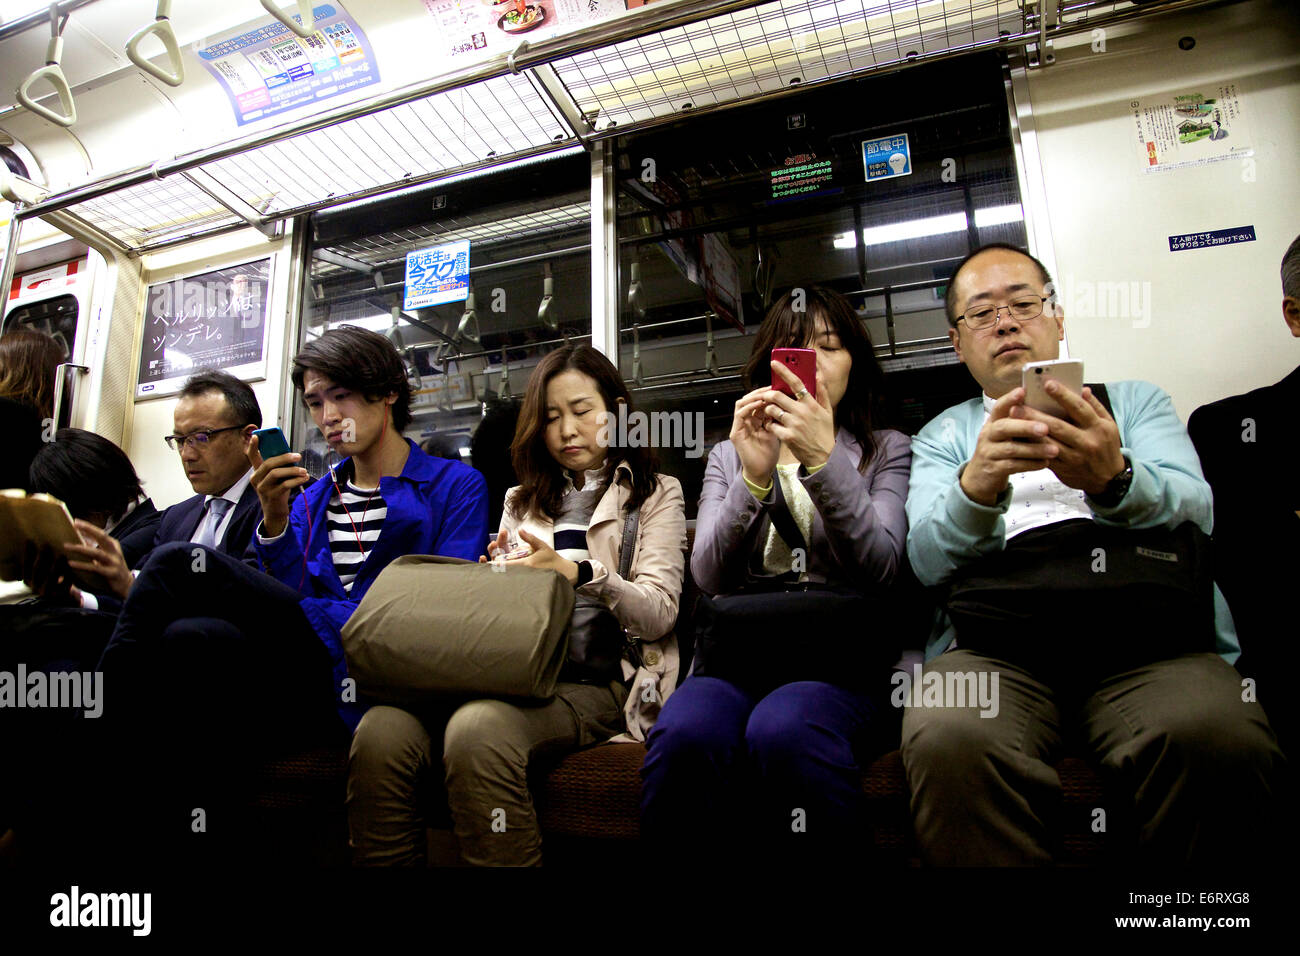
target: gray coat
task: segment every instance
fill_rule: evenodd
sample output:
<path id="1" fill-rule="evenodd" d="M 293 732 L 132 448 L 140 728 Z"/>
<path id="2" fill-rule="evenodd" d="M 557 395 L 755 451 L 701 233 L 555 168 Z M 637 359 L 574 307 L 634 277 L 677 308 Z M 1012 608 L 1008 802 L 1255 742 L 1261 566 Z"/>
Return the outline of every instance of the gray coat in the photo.
<path id="1" fill-rule="evenodd" d="M 911 462 L 910 438 L 895 430 L 875 431 L 878 448 L 864 475 L 857 472 L 862 450 L 850 433 L 840 427 L 832 453 L 825 466 L 813 475 L 799 477 L 815 507 L 807 567 L 808 580 L 868 590 L 890 584 L 904 560 L 907 529 L 905 507 Z M 730 440 L 717 444 L 710 453 L 700 499 L 691 565 L 693 578 L 703 592 L 713 595 L 735 592 L 747 583 L 769 576 L 762 570 L 762 552 L 771 522 L 767 512 L 781 499 L 781 484 L 773 476 L 773 491 L 766 503 L 755 499 L 742 478 L 740 460 Z"/>

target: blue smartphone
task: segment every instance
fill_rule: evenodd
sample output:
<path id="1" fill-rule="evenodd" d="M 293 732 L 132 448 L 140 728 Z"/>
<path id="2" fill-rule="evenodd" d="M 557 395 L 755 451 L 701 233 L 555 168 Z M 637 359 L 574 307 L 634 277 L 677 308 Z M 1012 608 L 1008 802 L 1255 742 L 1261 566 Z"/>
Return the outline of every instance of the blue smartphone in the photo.
<path id="1" fill-rule="evenodd" d="M 270 427 L 257 430 L 253 433 L 258 439 L 259 454 L 264 461 L 290 452 L 291 450 L 283 433 L 279 427 Z"/>

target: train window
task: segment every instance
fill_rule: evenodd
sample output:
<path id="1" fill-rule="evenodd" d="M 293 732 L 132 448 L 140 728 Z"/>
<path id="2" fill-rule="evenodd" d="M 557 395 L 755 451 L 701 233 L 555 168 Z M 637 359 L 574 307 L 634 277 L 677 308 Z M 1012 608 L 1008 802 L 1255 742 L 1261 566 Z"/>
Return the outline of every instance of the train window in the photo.
<path id="1" fill-rule="evenodd" d="M 489 414 L 495 429 L 508 422 L 493 444 L 509 444 L 515 410 L 533 367 L 546 351 L 561 343 L 591 340 L 590 163 L 585 153 L 489 171 L 484 174 L 314 216 L 309 291 L 300 333 L 302 343 L 339 325 L 359 325 L 388 335 L 404 356 L 412 387 L 414 420 L 405 434 L 432 453 L 469 461 L 473 434 Z M 402 308 L 406 254 L 468 240 L 471 300 L 411 309 Z M 316 475 L 326 467 L 324 443 L 299 404 L 295 410 L 294 445 L 308 448 L 306 467 Z M 489 474 L 495 513 L 506 490 Z"/>
<path id="2" fill-rule="evenodd" d="M 24 327 L 44 332 L 56 338 L 64 347 L 65 357 L 72 354 L 78 318 L 78 302 L 75 296 L 67 294 L 22 305 L 9 312 L 5 321 L 5 329 Z"/>
<path id="3" fill-rule="evenodd" d="M 765 310 L 785 289 L 817 282 L 848 295 L 866 324 L 887 375 L 891 424 L 911 433 L 948 404 L 970 396 L 973 386 L 950 349 L 942 300 L 951 271 L 973 246 L 994 240 L 1025 244 L 1026 238 L 1000 58 L 991 55 L 823 87 L 747 107 L 689 120 L 620 140 L 618 220 L 621 277 L 620 360 L 641 409 L 693 415 L 693 428 L 681 433 L 703 439 L 659 449 L 664 469 L 681 480 L 693 518 L 704 468 L 698 456 L 729 433 L 733 403 L 744 392 L 739 375 Z M 876 167 L 868 180 L 865 142 L 884 140 L 899 154 L 888 173 Z"/>

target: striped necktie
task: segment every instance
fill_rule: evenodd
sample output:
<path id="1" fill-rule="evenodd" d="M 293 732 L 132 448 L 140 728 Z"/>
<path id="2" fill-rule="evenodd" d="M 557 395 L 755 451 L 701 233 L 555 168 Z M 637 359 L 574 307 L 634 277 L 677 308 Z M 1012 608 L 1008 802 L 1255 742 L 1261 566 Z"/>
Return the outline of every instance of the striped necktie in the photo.
<path id="1" fill-rule="evenodd" d="M 205 514 L 200 525 L 199 532 L 193 543 L 215 549 L 217 547 L 218 531 L 224 517 L 233 504 L 227 498 L 213 497 L 207 503 Z"/>

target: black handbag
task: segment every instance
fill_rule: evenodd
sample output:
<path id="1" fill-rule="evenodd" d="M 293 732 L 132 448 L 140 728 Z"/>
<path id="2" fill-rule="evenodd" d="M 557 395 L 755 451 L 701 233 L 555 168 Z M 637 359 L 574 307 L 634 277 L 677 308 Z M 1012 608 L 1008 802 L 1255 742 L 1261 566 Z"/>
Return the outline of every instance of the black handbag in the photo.
<path id="1" fill-rule="evenodd" d="M 949 582 L 946 604 L 960 646 L 1025 665 L 1070 663 L 1085 666 L 1090 658 L 1111 671 L 1187 653 L 1213 651 L 1215 636 L 1210 538 L 1190 520 L 1174 528 L 1127 529 L 1080 518 L 1026 531 L 1010 540 L 1003 551 L 974 562 Z"/>
<path id="2" fill-rule="evenodd" d="M 597 599 L 577 594 L 569 630 L 568 656 L 559 677 L 562 681 L 602 684 L 621 676 L 620 662 L 626 653 L 632 656 L 634 663 L 638 663 L 636 642 L 630 638 L 617 618 L 607 605 Z M 626 580 L 629 576 L 639 520 L 639 507 L 626 515 L 621 543 L 618 574 Z"/>
<path id="3" fill-rule="evenodd" d="M 879 687 L 888 667 L 898 657 L 901 629 L 896 626 L 893 603 L 841 586 L 797 582 L 794 572 L 779 577 L 752 582 L 736 593 L 711 597 L 701 593 L 695 608 L 695 660 L 692 675 L 715 677 L 729 681 L 754 696 L 763 696 L 782 685 L 796 681 L 820 681 L 860 691 Z M 808 547 L 783 501 L 768 510 L 776 530 L 792 549 Z"/>

